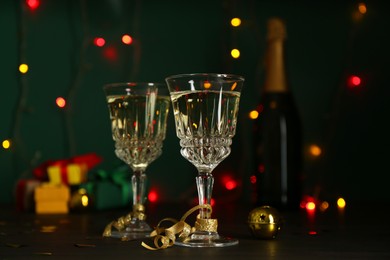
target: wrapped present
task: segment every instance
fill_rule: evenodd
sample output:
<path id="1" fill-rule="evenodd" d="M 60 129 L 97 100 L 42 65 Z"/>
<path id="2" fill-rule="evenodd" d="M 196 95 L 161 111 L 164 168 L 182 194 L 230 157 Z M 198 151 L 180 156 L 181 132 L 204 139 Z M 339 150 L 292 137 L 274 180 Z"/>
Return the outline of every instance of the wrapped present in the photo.
<path id="1" fill-rule="evenodd" d="M 73 157 L 68 160 L 71 163 L 78 164 L 82 164 L 86 165 L 87 169 L 90 170 L 100 163 L 102 160 L 102 158 L 96 154 L 94 153 L 88 153 L 90 154 L 86 154 Z"/>
<path id="2" fill-rule="evenodd" d="M 127 167 L 125 168 L 119 168 L 111 172 L 107 172 L 103 170 L 99 170 L 91 173 L 88 177 L 88 182 L 79 186 L 85 189 L 87 193 L 91 198 L 93 204 L 92 207 L 98 210 L 110 209 L 124 207 L 130 207 L 132 198 L 132 191 L 131 186 L 130 175 Z"/>
<path id="3" fill-rule="evenodd" d="M 70 163 L 70 164 L 61 165 L 61 164 L 49 166 L 47 169 L 48 179 L 49 182 L 53 184 L 58 184 L 62 183 L 68 185 L 77 185 L 82 183 L 86 181 L 87 179 L 87 174 L 88 170 L 87 165 L 83 164 Z"/>
<path id="4" fill-rule="evenodd" d="M 30 211 L 34 210 L 35 205 L 34 198 L 34 194 L 35 188 L 39 186 L 41 183 L 41 181 L 34 179 L 21 179 L 17 181 L 16 186 L 15 193 L 16 209 L 19 211 Z"/>
<path id="5" fill-rule="evenodd" d="M 69 212 L 69 208 L 68 204 L 70 196 L 70 189 L 68 186 L 61 184 L 42 183 L 41 185 L 35 188 L 35 196 L 34 194 L 35 202 L 35 210 L 37 214 L 61 214 Z"/>
<path id="6" fill-rule="evenodd" d="M 98 164 L 102 161 L 102 158 L 94 153 L 87 154 L 72 157 L 68 159 L 58 160 L 50 160 L 43 163 L 34 169 L 33 173 L 36 179 L 43 181 L 48 181 L 49 179 L 48 169 L 54 167 L 54 169 L 57 169 L 57 173 L 53 173 L 58 176 L 52 176 L 55 178 L 54 183 L 58 183 L 59 177 L 62 183 L 70 184 L 68 182 L 68 178 L 71 178 L 77 185 L 77 180 L 81 180 L 83 179 L 82 175 L 77 174 L 82 170 L 89 171 Z M 67 176 L 68 166 L 72 165 L 70 169 L 73 173 L 71 175 L 73 176 Z M 57 174 L 60 169 L 60 176 Z M 79 167 L 79 169 L 76 168 Z"/>

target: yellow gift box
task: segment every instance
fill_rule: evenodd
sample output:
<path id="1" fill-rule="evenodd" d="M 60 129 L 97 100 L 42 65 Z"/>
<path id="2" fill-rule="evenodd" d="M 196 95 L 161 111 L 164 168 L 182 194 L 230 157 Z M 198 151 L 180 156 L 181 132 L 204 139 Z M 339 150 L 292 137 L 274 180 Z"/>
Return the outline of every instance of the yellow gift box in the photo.
<path id="1" fill-rule="evenodd" d="M 49 182 L 53 184 L 59 184 L 63 183 L 69 185 L 77 185 L 82 183 L 86 181 L 87 177 L 87 174 L 88 170 L 86 165 L 85 164 L 81 164 L 69 163 L 71 164 L 63 165 L 57 165 L 49 166 L 47 169 L 48 174 Z"/>
<path id="2" fill-rule="evenodd" d="M 34 196 L 35 198 L 35 209 L 37 214 L 63 214 L 69 212 L 69 208 L 68 204 L 70 197 L 70 190 L 68 186 L 61 184 L 44 183 L 37 187 L 36 187 Z"/>

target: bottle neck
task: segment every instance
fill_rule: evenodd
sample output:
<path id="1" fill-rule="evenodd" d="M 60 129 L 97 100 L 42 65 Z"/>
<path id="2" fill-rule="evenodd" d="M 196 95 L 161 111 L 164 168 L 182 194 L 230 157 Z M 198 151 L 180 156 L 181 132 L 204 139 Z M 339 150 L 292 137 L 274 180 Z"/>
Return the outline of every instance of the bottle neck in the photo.
<path id="1" fill-rule="evenodd" d="M 266 53 L 266 62 L 265 67 L 266 72 L 265 79 L 264 92 L 287 92 L 289 91 L 286 77 L 284 59 L 284 43 L 283 39 L 270 39 L 268 42 L 268 49 Z"/>

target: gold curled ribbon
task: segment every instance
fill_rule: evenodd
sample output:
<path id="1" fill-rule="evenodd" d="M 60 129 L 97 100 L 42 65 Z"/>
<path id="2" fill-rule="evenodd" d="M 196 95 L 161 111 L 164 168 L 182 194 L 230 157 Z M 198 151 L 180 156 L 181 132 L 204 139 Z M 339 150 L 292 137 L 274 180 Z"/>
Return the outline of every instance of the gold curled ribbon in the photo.
<path id="1" fill-rule="evenodd" d="M 217 219 L 202 219 L 198 214 L 194 227 L 192 227 L 188 224 L 185 221 L 187 217 L 197 210 L 202 209 L 207 209 L 206 217 L 210 217 L 212 212 L 212 207 L 208 204 L 203 205 L 199 205 L 192 208 L 185 213 L 179 221 L 175 219 L 171 218 L 165 218 L 159 222 L 155 230 L 151 232 L 150 236 L 155 238 L 153 240 L 154 247 L 152 247 L 143 242 L 140 244 L 145 248 L 150 250 L 154 250 L 165 249 L 169 247 L 173 246 L 176 239 L 176 235 L 178 235 L 179 239 L 185 241 L 193 232 L 198 231 L 202 231 L 217 232 Z M 169 221 L 173 223 L 172 227 L 167 228 L 161 227 L 161 223 Z"/>
<path id="2" fill-rule="evenodd" d="M 111 237 L 113 227 L 115 228 L 119 231 L 121 231 L 126 228 L 126 226 L 130 224 L 131 220 L 135 218 L 140 220 L 144 220 L 146 219 L 145 208 L 142 204 L 137 204 L 133 206 L 133 211 L 126 215 L 119 218 L 115 221 L 110 222 L 105 228 L 103 232 L 103 237 Z"/>

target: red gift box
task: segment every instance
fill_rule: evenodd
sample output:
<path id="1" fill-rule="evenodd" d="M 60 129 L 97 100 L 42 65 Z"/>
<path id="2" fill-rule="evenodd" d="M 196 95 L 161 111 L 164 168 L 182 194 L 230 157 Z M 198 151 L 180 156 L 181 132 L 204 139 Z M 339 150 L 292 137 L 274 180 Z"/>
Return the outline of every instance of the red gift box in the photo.
<path id="1" fill-rule="evenodd" d="M 82 168 L 88 171 L 101 162 L 102 158 L 94 153 L 87 154 L 72 157 L 68 159 L 58 160 L 50 160 L 43 163 L 37 167 L 33 170 L 33 174 L 38 180 L 45 181 L 49 181 L 48 169 L 51 167 L 59 168 L 59 170 L 61 177 L 62 183 L 69 184 L 67 175 L 68 169 L 67 169 L 69 165 L 78 165 Z"/>
<path id="2" fill-rule="evenodd" d="M 79 164 L 71 163 L 70 164 L 49 166 L 47 169 L 48 177 L 50 183 L 55 184 L 77 185 L 82 183 L 86 181 L 87 180 L 87 176 L 88 170 L 87 165 L 83 164 Z"/>
<path id="3" fill-rule="evenodd" d="M 33 210 L 35 206 L 34 197 L 35 188 L 39 186 L 41 183 L 41 181 L 34 179 L 21 179 L 17 182 L 16 186 L 15 197 L 16 195 L 15 201 L 16 199 L 16 209 L 19 211 L 31 211 Z"/>

